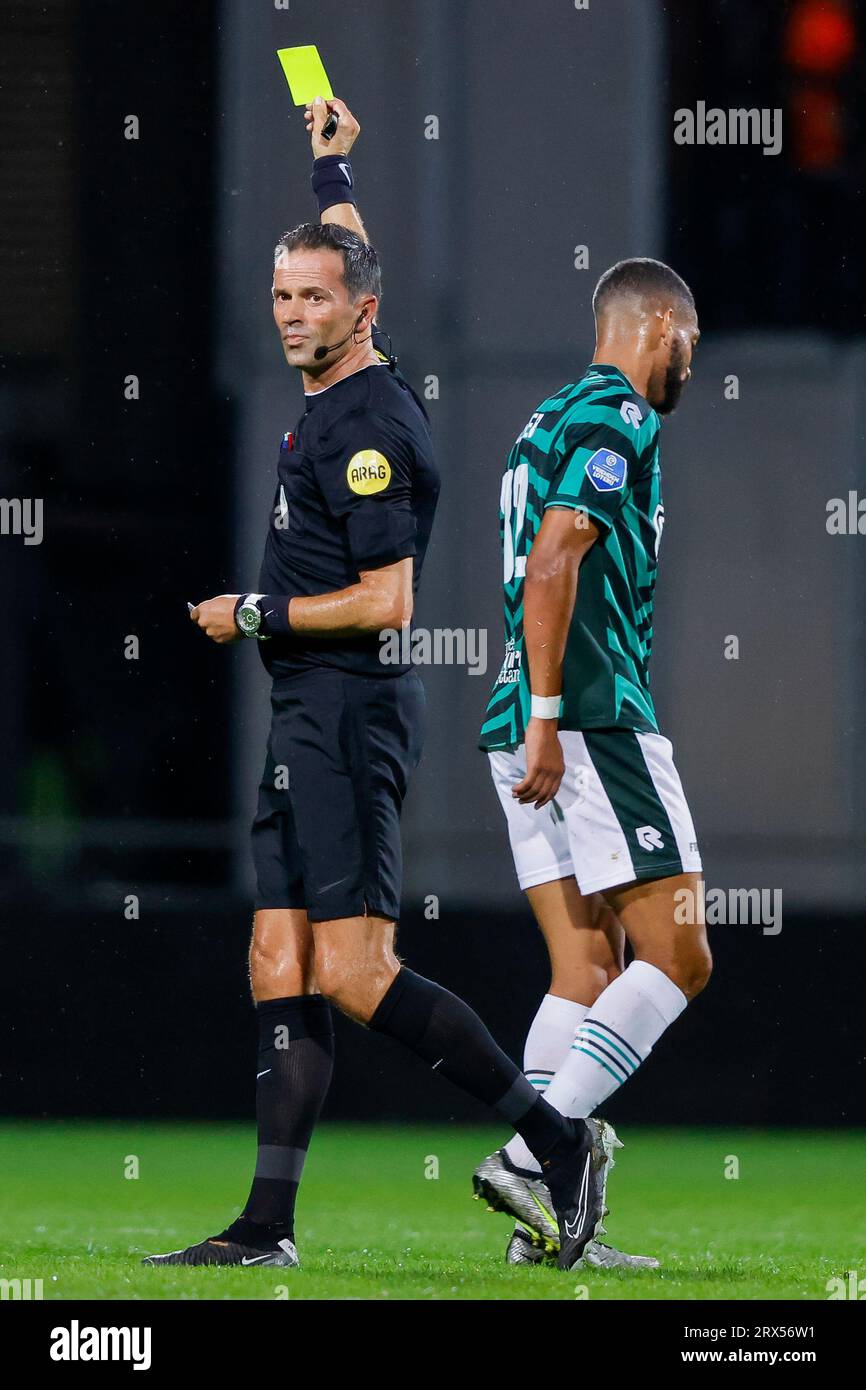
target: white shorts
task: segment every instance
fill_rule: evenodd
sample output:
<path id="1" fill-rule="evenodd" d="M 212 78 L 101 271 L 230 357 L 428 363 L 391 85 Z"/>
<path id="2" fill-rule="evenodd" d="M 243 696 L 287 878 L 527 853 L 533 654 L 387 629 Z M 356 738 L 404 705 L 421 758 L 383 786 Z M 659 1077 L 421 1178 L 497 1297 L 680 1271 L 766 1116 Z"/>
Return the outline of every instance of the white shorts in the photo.
<path id="1" fill-rule="evenodd" d="M 511 789 L 526 776 L 525 745 L 513 750 L 494 750 L 489 754 L 492 777 L 506 816 L 513 857 L 520 886 L 525 888 L 574 875 L 582 895 L 641 879 L 661 878 L 688 872 L 700 872 L 702 867 L 693 822 L 673 760 L 671 742 L 659 734 L 617 729 L 558 732 L 565 759 L 565 773 L 555 799 L 537 811 L 532 804 L 522 805 L 511 796 Z"/>

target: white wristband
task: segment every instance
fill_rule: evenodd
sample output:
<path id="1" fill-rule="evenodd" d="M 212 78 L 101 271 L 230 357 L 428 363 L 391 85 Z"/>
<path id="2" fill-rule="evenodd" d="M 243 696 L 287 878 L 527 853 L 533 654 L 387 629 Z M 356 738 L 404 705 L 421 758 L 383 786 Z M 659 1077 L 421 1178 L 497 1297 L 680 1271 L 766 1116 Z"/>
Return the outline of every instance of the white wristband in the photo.
<path id="1" fill-rule="evenodd" d="M 547 697 L 531 694 L 531 718 L 550 719 L 558 719 L 560 714 L 561 700 L 561 695 Z"/>

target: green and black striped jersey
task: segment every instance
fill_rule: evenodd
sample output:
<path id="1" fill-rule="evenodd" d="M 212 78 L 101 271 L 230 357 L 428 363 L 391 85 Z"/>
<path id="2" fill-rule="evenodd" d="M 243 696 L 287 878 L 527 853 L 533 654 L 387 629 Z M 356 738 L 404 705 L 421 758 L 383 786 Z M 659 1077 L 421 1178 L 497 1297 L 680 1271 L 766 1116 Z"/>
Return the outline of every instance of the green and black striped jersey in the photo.
<path id="1" fill-rule="evenodd" d="M 523 593 L 527 558 L 547 507 L 566 507 L 593 517 L 602 532 L 581 563 L 577 595 L 564 660 L 560 729 L 623 728 L 656 733 L 658 729 L 649 687 L 648 666 L 652 641 L 653 593 L 664 514 L 660 486 L 658 416 L 617 368 L 593 363 L 579 382 L 568 384 L 538 407 L 510 452 L 500 495 L 500 529 L 504 567 L 505 657 L 490 698 L 479 744 L 482 749 L 514 748 L 523 742 L 530 709 L 529 675 L 524 658 Z"/>

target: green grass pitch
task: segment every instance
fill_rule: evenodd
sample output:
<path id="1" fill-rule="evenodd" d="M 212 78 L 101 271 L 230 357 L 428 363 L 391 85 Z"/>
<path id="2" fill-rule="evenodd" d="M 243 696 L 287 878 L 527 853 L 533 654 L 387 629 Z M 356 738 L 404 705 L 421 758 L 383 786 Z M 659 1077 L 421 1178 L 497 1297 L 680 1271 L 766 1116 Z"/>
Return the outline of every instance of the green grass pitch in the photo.
<path id="1" fill-rule="evenodd" d="M 503 1255 L 511 1223 L 471 1200 L 470 1174 L 475 1163 L 503 1141 L 500 1130 L 433 1126 L 322 1126 L 314 1138 L 299 1203 L 297 1236 L 302 1270 L 148 1269 L 139 1264 L 140 1255 L 190 1244 L 227 1225 L 246 1195 L 255 1142 L 249 1126 L 10 1122 L 0 1126 L 2 1246 L 0 1278 L 43 1279 L 43 1298 L 240 1299 L 748 1299 L 824 1300 L 828 1279 L 854 1269 L 866 1274 L 866 1219 L 862 1195 L 864 1136 L 853 1132 L 624 1129 L 625 1146 L 609 1184 L 609 1239 L 627 1250 L 659 1256 L 662 1269 L 633 1273 L 504 1266 Z M 733 1156 L 739 1163 L 739 1177 L 725 1178 Z"/>

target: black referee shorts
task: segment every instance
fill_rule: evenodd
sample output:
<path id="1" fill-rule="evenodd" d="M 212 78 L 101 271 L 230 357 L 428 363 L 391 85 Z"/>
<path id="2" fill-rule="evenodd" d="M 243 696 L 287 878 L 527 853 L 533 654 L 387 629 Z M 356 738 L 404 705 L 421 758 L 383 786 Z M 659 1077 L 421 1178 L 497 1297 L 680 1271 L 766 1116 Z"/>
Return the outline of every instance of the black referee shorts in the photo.
<path id="1" fill-rule="evenodd" d="M 424 734 L 425 690 L 415 670 L 382 680 L 319 666 L 275 681 L 272 692 L 272 724 L 252 835 L 252 847 L 257 879 L 256 908 L 305 908 L 312 922 L 372 914 L 399 920 L 402 880 L 400 816 L 409 778 L 420 757 Z"/>

